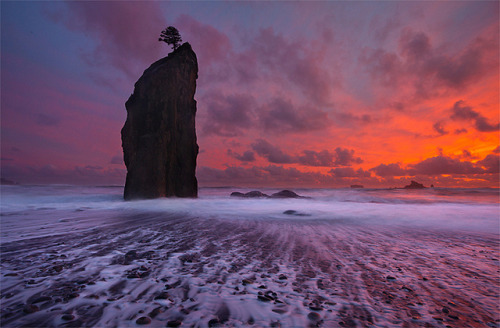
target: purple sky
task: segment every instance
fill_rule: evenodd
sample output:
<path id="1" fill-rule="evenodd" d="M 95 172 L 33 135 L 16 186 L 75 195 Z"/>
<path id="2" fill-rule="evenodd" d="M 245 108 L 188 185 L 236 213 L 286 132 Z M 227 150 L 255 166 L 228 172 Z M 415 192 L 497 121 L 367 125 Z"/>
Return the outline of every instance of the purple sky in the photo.
<path id="1" fill-rule="evenodd" d="M 413 179 L 442 186 L 498 186 L 499 140 L 499 7 L 498 1 L 358 2 L 166 2 L 103 1 L 41 2 L 1 1 L 1 176 L 24 183 L 124 184 L 125 171 L 122 158 L 120 131 L 126 117 L 125 102 L 133 91 L 133 86 L 147 66 L 171 52 L 166 44 L 158 42 L 160 31 L 169 25 L 175 26 L 197 54 L 200 68 L 196 97 L 198 102 L 197 131 L 200 150 L 197 175 L 201 185 L 344 187 L 356 183 L 371 186 L 400 186 Z"/>

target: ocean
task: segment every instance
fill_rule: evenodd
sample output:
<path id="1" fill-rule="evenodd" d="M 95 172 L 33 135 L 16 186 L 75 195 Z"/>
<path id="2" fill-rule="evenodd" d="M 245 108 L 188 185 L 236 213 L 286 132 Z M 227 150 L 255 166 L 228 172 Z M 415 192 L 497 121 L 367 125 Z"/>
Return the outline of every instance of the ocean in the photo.
<path id="1" fill-rule="evenodd" d="M 234 191 L 247 192 L 252 189 L 234 188 L 201 188 L 197 199 L 173 198 L 124 202 L 122 198 L 123 186 L 93 187 L 60 185 L 42 186 L 1 186 L 0 225 L 1 249 L 1 327 L 135 327 L 142 324 L 151 327 L 181 326 L 276 327 L 423 327 L 499 327 L 500 271 L 499 259 L 500 207 L 499 189 L 430 188 L 421 190 L 387 189 L 294 189 L 303 199 L 238 198 L 228 196 Z M 279 189 L 259 189 L 269 195 Z"/>

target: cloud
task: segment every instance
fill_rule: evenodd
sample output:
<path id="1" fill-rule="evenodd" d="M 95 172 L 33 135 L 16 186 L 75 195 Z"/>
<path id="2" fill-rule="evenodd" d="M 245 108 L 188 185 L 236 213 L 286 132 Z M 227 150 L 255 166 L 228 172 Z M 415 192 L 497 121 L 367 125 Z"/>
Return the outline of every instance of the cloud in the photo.
<path id="1" fill-rule="evenodd" d="M 255 161 L 255 157 L 254 152 L 250 151 L 246 151 L 242 154 L 241 154 L 234 152 L 230 149 L 228 149 L 227 152 L 228 155 L 240 161 L 245 162 L 253 162 Z"/>
<path id="2" fill-rule="evenodd" d="M 497 152 L 493 154 L 490 154 L 486 156 L 483 160 L 477 162 L 477 164 L 483 167 L 487 173 L 499 173 L 500 171 L 500 157 Z"/>
<path id="3" fill-rule="evenodd" d="M 298 156 L 297 161 L 299 164 L 307 166 L 329 167 L 334 165 L 334 154 L 327 150 L 323 150 L 319 152 L 314 151 L 310 150 L 303 150 L 301 155 Z"/>
<path id="4" fill-rule="evenodd" d="M 359 178 L 366 178 L 371 176 L 371 173 L 362 169 L 355 170 L 351 167 L 339 167 L 331 170 L 329 172 L 333 177 L 342 178 L 352 178 L 356 177 Z"/>
<path id="5" fill-rule="evenodd" d="M 407 175 L 407 171 L 405 169 L 401 168 L 400 164 L 396 163 L 393 163 L 389 164 L 381 164 L 369 170 L 375 172 L 375 174 L 381 177 L 394 176 L 405 176 Z"/>
<path id="6" fill-rule="evenodd" d="M 251 146 L 254 151 L 259 155 L 267 159 L 270 163 L 283 164 L 290 164 L 296 161 L 293 157 L 285 153 L 279 148 L 272 145 L 264 139 L 257 139 Z"/>
<path id="7" fill-rule="evenodd" d="M 338 147 L 332 152 L 325 150 L 320 151 L 304 150 L 301 153 L 294 155 L 287 154 L 278 147 L 274 146 L 264 139 L 259 139 L 252 144 L 252 149 L 259 155 L 267 159 L 270 163 L 279 164 L 298 164 L 306 166 L 323 167 L 329 167 L 348 166 L 364 162 L 361 158 L 354 156 L 354 150 Z"/>
<path id="8" fill-rule="evenodd" d="M 382 48 L 364 48 L 359 57 L 359 61 L 365 65 L 365 69 L 375 81 L 386 87 L 396 87 L 401 90 L 407 87 L 412 88 L 414 96 L 421 98 L 429 98 L 442 94 L 448 90 L 461 91 L 479 81 L 490 72 L 498 71 L 498 41 L 494 38 L 477 38 L 464 45 L 460 51 L 449 49 L 446 45 L 438 44 L 433 44 L 432 39 L 427 33 L 406 28 L 400 32 L 399 51 L 390 52 Z"/>
<path id="9" fill-rule="evenodd" d="M 38 113 L 36 116 L 35 122 L 39 125 L 42 126 L 47 126 L 49 127 L 58 126 L 61 120 L 57 117 L 43 113 Z"/>
<path id="10" fill-rule="evenodd" d="M 124 164 L 123 157 L 123 155 L 115 155 L 117 156 L 113 156 L 110 161 L 110 164 Z"/>
<path id="11" fill-rule="evenodd" d="M 456 102 L 451 110 L 452 112 L 451 119 L 456 120 L 468 121 L 473 122 L 476 129 L 481 132 L 494 132 L 500 130 L 500 123 L 494 124 L 489 123 L 486 117 L 474 110 L 469 106 L 465 105 L 464 101 L 461 100 Z"/>
<path id="12" fill-rule="evenodd" d="M 106 168 L 96 165 L 78 165 L 71 168 L 61 168 L 52 164 L 47 164 L 42 166 L 30 166 L 8 165 L 2 166 L 2 177 L 21 183 L 33 183 L 38 184 L 55 183 L 66 184 L 89 185 L 123 185 L 125 181 L 126 170 L 122 168 Z"/>
<path id="13" fill-rule="evenodd" d="M 286 81 L 290 81 L 313 104 L 324 104 L 329 102 L 329 95 L 332 85 L 338 85 L 338 82 L 330 76 L 328 71 L 323 68 L 321 48 L 315 46 L 316 52 L 310 52 L 310 41 L 302 39 L 288 39 L 271 28 L 259 29 L 258 35 L 251 41 L 251 45 L 248 51 L 256 55 L 263 72 L 271 72 L 286 77 Z"/>
<path id="14" fill-rule="evenodd" d="M 127 2 L 101 1 L 70 1 L 65 3 L 69 13 L 65 12 L 53 12 L 49 15 L 54 21 L 63 23 L 70 29 L 86 33 L 93 36 L 93 40 L 97 41 L 96 48 L 86 54 L 87 63 L 91 65 L 104 66 L 113 66 L 124 72 L 130 77 L 135 79 L 139 73 L 153 61 L 159 57 L 161 46 L 158 39 L 161 29 L 165 27 L 165 22 L 159 2 L 137 2 L 133 1 Z"/>
<path id="15" fill-rule="evenodd" d="M 205 105 L 206 118 L 203 122 L 202 131 L 207 134 L 213 134 L 227 137 L 241 135 L 243 131 L 252 128 L 255 114 L 254 109 L 256 106 L 256 102 L 253 96 L 248 94 L 233 94 L 226 96 L 219 92 L 214 92 L 203 97 L 204 107 Z"/>
<path id="16" fill-rule="evenodd" d="M 434 122 L 433 128 L 435 131 L 441 135 L 445 135 L 449 133 L 450 132 L 446 131 L 443 125 L 443 122 L 436 122 L 435 124 Z"/>
<path id="17" fill-rule="evenodd" d="M 290 101 L 279 98 L 275 98 L 265 105 L 260 107 L 258 113 L 260 125 L 263 127 L 264 131 L 272 133 L 295 133 L 300 132 L 313 131 L 326 128 L 330 123 L 327 113 L 321 110 L 311 107 L 302 107 L 298 108 L 293 105 Z"/>
<path id="18" fill-rule="evenodd" d="M 337 147 L 335 150 L 336 157 L 334 164 L 336 166 L 348 166 L 354 164 L 359 164 L 363 162 L 363 160 L 362 159 L 358 157 L 354 157 L 354 150 L 351 149 L 351 150 L 344 148 Z"/>
<path id="19" fill-rule="evenodd" d="M 445 156 L 442 155 L 426 159 L 416 164 L 408 165 L 408 171 L 409 175 L 418 175 L 416 174 L 425 175 L 462 174 L 480 174 L 485 173 L 483 169 L 473 164 L 472 162 L 462 161 Z"/>

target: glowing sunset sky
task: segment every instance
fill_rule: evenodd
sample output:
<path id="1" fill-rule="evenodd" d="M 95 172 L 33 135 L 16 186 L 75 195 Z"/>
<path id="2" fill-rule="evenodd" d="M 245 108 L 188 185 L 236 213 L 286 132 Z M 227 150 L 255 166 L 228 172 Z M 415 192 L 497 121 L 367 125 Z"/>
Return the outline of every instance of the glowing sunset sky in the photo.
<path id="1" fill-rule="evenodd" d="M 134 83 L 148 66 L 172 51 L 166 44 L 158 42 L 160 31 L 169 25 L 175 26 L 197 54 L 200 69 L 197 87 L 198 180 L 201 186 L 345 187 L 354 184 L 377 187 L 403 186 L 413 180 L 438 186 L 499 187 L 499 1 L 457 2 L 189 2 L 1 2 L 1 9 L 1 177 L 25 183 L 123 184 L 126 170 L 122 160 L 120 132 L 126 117 L 125 102 L 132 92 Z"/>

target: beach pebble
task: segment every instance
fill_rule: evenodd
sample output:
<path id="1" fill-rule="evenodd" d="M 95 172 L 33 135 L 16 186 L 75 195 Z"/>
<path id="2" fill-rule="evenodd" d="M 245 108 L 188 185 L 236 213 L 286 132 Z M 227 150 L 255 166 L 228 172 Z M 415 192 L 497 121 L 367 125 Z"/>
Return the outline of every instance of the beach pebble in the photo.
<path id="1" fill-rule="evenodd" d="M 321 306 L 317 305 L 310 305 L 309 308 L 310 310 L 317 311 L 321 311 L 324 309 Z"/>
<path id="2" fill-rule="evenodd" d="M 243 285 L 252 284 L 253 282 L 252 280 L 248 279 L 243 279 L 242 282 Z"/>
<path id="3" fill-rule="evenodd" d="M 283 274 L 279 275 L 278 279 L 281 280 L 286 280 L 287 278 L 287 276 Z"/>
<path id="4" fill-rule="evenodd" d="M 39 311 L 39 307 L 35 305 L 29 304 L 28 304 L 24 307 L 23 312 L 27 314 L 33 313 Z"/>
<path id="5" fill-rule="evenodd" d="M 65 314 L 63 315 L 62 315 L 61 319 L 65 321 L 70 321 L 74 319 L 75 317 L 74 315 L 70 314 Z"/>
<path id="6" fill-rule="evenodd" d="M 182 323 L 182 321 L 178 320 L 171 320 L 167 322 L 167 327 L 179 327 Z"/>
<path id="7" fill-rule="evenodd" d="M 272 309 L 272 311 L 279 314 L 283 314 L 287 312 L 287 310 L 282 308 L 276 308 Z"/>
<path id="8" fill-rule="evenodd" d="M 316 322 L 320 320 L 321 318 L 319 314 L 315 312 L 310 312 L 307 317 L 308 317 L 308 319 L 314 322 Z"/>
<path id="9" fill-rule="evenodd" d="M 156 295 L 155 300 L 158 299 L 167 299 L 169 296 L 170 295 L 166 292 L 161 292 L 157 297 Z"/>
<path id="10" fill-rule="evenodd" d="M 268 302 L 272 300 L 272 298 L 270 298 L 266 295 L 259 295 L 257 296 L 258 300 L 266 302 Z"/>
<path id="11" fill-rule="evenodd" d="M 53 299 L 49 296 L 43 296 L 39 297 L 32 301 L 32 304 L 39 303 L 52 300 Z"/>
<path id="12" fill-rule="evenodd" d="M 396 278 L 392 276 L 387 276 L 386 279 L 389 280 L 395 280 Z"/>
<path id="13" fill-rule="evenodd" d="M 15 273 L 8 273 L 3 276 L 16 276 L 19 274 Z"/>
<path id="14" fill-rule="evenodd" d="M 151 319 L 148 317 L 141 317 L 136 320 L 137 325 L 138 324 L 141 325 L 145 325 L 151 323 Z"/>
<path id="15" fill-rule="evenodd" d="M 210 321 L 209 319 L 208 326 L 209 327 L 218 327 L 220 326 L 220 322 L 219 319 L 211 319 Z"/>

